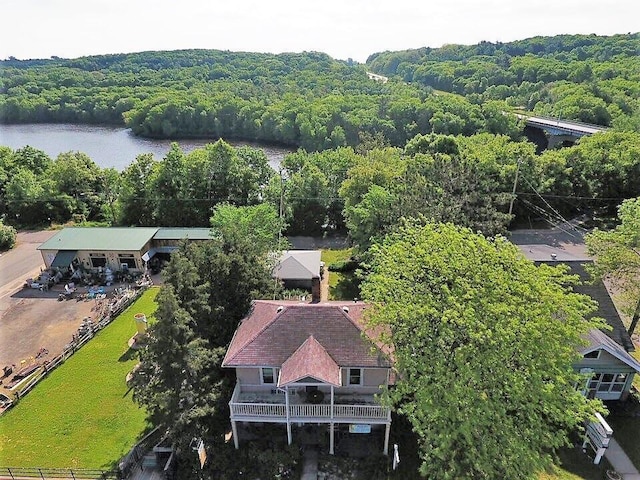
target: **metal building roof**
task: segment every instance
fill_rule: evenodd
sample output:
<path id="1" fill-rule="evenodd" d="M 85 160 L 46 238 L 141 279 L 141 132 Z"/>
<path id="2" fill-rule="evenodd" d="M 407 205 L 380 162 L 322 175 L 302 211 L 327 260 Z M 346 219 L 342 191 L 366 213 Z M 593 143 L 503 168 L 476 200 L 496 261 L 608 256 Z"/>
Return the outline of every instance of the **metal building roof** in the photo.
<path id="1" fill-rule="evenodd" d="M 37 250 L 61 250 L 134 251 L 141 250 L 146 243 L 150 241 L 158 230 L 158 227 L 140 227 L 122 228 L 100 227 L 69 227 L 60 231 L 47 241 L 39 246 Z"/>

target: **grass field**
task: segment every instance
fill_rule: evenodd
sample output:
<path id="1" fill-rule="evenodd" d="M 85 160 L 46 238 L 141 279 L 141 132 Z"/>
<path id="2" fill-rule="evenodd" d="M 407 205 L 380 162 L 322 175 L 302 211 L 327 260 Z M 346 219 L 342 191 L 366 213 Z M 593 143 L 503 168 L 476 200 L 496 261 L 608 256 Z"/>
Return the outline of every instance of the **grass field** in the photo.
<path id="1" fill-rule="evenodd" d="M 62 365 L 55 370 L 13 408 L 0 418 L 0 466 L 67 468 L 109 468 L 115 465 L 143 435 L 147 427 L 145 411 L 135 404 L 125 381 L 126 376 L 136 363 L 136 356 L 128 349 L 127 342 L 136 331 L 133 315 L 142 311 L 150 318 L 156 308 L 154 300 L 159 288 L 150 288 L 139 299 Z"/>
<path id="2" fill-rule="evenodd" d="M 341 272 L 329 271 L 329 300 L 352 300 L 359 295 L 358 283 L 353 272 Z M 325 265 L 327 272 L 329 267 L 332 263 L 348 260 L 351 256 L 352 248 L 338 250 L 324 249 L 321 253 L 321 259 Z"/>

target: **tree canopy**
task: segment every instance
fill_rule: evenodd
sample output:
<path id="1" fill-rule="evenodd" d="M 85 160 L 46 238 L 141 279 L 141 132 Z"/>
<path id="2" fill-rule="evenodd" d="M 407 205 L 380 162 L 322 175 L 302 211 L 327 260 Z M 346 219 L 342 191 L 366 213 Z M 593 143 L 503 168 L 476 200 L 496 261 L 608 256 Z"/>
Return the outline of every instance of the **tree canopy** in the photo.
<path id="1" fill-rule="evenodd" d="M 622 311 L 631 319 L 628 334 L 632 335 L 640 318 L 640 197 L 626 200 L 619 206 L 618 217 L 618 225 L 611 230 L 604 230 L 596 229 L 586 235 L 585 240 L 587 245 L 588 253 L 595 258 L 594 264 L 589 266 L 591 272 L 597 280 L 604 278 L 611 282 L 615 287 L 617 292 L 616 297 L 620 303 Z"/>
<path id="2" fill-rule="evenodd" d="M 567 276 L 561 267 L 537 266 L 525 258 L 515 246 L 502 237 L 490 240 L 467 229 L 448 224 L 429 224 L 422 226 L 405 224 L 372 248 L 371 272 L 362 286 L 363 298 L 372 304 L 368 318 L 373 331 L 380 332 L 380 339 L 392 348 L 398 377 L 396 384 L 385 399 L 410 421 L 417 436 L 422 460 L 420 473 L 429 478 L 454 479 L 532 478 L 535 472 L 548 465 L 555 449 L 568 445 L 568 433 L 578 429 L 597 405 L 583 396 L 575 387 L 581 376 L 572 367 L 579 357 L 577 348 L 584 343 L 580 336 L 596 324 L 584 319 L 594 308 L 594 301 L 570 291 L 574 278 Z"/>
<path id="3" fill-rule="evenodd" d="M 141 364 L 134 377 L 135 398 L 148 409 L 154 424 L 165 427 L 178 448 L 185 449 L 193 437 L 205 438 L 209 446 L 221 445 L 228 425 L 228 410 L 227 403 L 234 385 L 233 372 L 221 369 L 224 353 L 240 320 L 246 315 L 253 299 L 262 297 L 272 290 L 270 272 L 265 256 L 250 239 L 237 236 L 220 236 L 201 244 L 185 244 L 179 252 L 174 254 L 163 274 L 165 282 L 158 296 L 158 309 L 155 315 L 156 321 L 149 327 L 149 345 L 140 352 Z"/>

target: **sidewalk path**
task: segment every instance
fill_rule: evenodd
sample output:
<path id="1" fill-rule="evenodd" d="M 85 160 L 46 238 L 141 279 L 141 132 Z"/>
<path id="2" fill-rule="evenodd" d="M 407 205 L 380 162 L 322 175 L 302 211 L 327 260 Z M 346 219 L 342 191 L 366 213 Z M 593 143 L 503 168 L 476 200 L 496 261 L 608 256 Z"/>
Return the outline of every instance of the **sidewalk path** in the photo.
<path id="1" fill-rule="evenodd" d="M 620 474 L 624 480 L 640 480 L 640 472 L 639 472 L 614 438 L 611 438 L 609 445 L 605 452 L 605 457 L 616 471 Z"/>
<path id="2" fill-rule="evenodd" d="M 309 446 L 304 452 L 303 457 L 303 470 L 301 480 L 317 480 L 318 476 L 318 453 L 317 448 Z"/>

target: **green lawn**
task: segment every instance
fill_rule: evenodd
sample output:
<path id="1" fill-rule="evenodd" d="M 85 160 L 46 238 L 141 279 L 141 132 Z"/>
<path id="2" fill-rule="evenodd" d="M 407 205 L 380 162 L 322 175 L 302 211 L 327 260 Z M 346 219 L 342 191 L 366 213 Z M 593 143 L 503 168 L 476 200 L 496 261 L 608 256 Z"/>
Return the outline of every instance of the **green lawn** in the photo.
<path id="1" fill-rule="evenodd" d="M 352 254 L 352 248 L 335 250 L 329 249 L 322 250 L 321 259 L 325 265 L 325 270 L 329 275 L 329 300 L 352 300 L 356 297 L 359 297 L 359 289 L 357 280 L 352 272 L 341 272 L 329 271 L 328 269 L 331 264 L 336 262 L 348 260 Z"/>
<path id="2" fill-rule="evenodd" d="M 135 404 L 125 381 L 126 376 L 136 363 L 136 355 L 129 353 L 127 343 L 136 330 L 133 314 L 141 312 L 151 317 L 156 308 L 154 300 L 158 290 L 157 286 L 148 290 L 132 305 L 63 364 L 55 370 L 13 408 L 0 418 L 0 465 L 7 466 L 63 468 L 109 468 L 114 466 L 130 449 L 148 428 L 145 411 Z"/>

